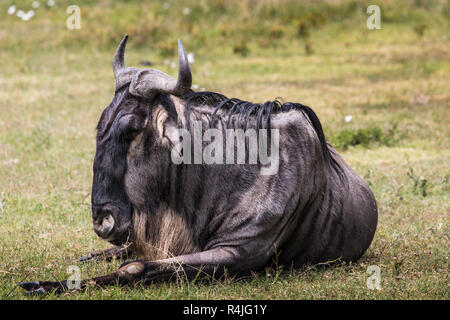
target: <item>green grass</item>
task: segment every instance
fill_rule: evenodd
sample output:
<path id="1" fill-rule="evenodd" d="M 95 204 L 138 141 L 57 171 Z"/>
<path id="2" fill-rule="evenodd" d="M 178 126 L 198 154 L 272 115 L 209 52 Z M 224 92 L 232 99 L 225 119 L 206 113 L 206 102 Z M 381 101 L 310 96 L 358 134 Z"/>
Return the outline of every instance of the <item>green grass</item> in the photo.
<path id="1" fill-rule="evenodd" d="M 111 65 L 114 48 L 124 33 L 131 34 L 125 62 L 137 66 L 145 59 L 156 63 L 155 67 L 172 75 L 176 73 L 164 60 L 174 61 L 177 37 L 183 39 L 187 51 L 196 53 L 192 67 L 194 84 L 230 96 L 259 102 L 278 97 L 312 106 L 321 120 L 328 140 L 336 146 L 343 157 L 371 186 L 379 205 L 379 223 L 375 239 L 366 254 L 356 263 L 330 268 L 311 267 L 298 271 L 277 267 L 260 272 L 249 278 L 189 283 L 183 280 L 177 283 L 130 288 L 112 287 L 59 296 L 49 295 L 45 299 L 259 299 L 449 299 L 449 160 L 450 78 L 449 3 L 445 1 L 385 1 L 382 5 L 382 30 L 368 31 L 365 24 L 367 3 L 360 1 L 329 1 L 300 3 L 296 1 L 261 1 L 252 9 L 252 1 L 174 2 L 165 10 L 162 2 L 149 3 L 112 1 L 77 1 L 82 11 L 82 30 L 67 30 L 65 26 L 67 1 L 58 1 L 54 8 L 36 10 L 36 16 L 27 23 L 5 13 L 11 3 L 28 10 L 32 1 L 3 1 L 0 5 L 0 178 L 0 298 L 23 299 L 22 290 L 14 287 L 20 281 L 65 279 L 68 265 L 79 265 L 84 278 L 112 272 L 120 265 L 120 261 L 77 264 L 76 259 L 92 250 L 109 247 L 91 229 L 90 192 L 95 144 L 95 126 L 102 110 L 112 100 L 114 81 Z M 368 265 L 378 265 L 381 271 L 381 290 L 369 290 L 366 285 Z M 309 37 L 299 37 L 298 19 L 308 24 Z M 314 25 L 313 20 L 324 16 L 323 23 Z M 186 16 L 181 13 L 186 6 L 192 11 Z M 312 52 L 305 52 L 305 42 L 310 44 Z M 346 115 L 353 115 L 350 122 L 343 121 Z"/>

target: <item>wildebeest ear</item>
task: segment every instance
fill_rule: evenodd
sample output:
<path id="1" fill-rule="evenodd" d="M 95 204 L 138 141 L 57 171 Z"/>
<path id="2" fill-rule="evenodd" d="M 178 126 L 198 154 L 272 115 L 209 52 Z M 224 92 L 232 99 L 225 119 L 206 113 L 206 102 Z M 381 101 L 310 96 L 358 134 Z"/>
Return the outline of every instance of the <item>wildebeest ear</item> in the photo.
<path id="1" fill-rule="evenodd" d="M 153 110 L 153 126 L 156 132 L 157 139 L 159 140 L 161 144 L 169 148 L 179 145 L 180 139 L 177 122 L 177 118 L 173 114 L 169 113 L 167 109 L 160 105 Z"/>
<path id="2" fill-rule="evenodd" d="M 186 118 L 187 118 L 185 101 L 182 99 L 176 96 L 171 96 L 171 106 L 176 113 L 177 118 L 178 122 L 184 126 L 186 125 Z"/>

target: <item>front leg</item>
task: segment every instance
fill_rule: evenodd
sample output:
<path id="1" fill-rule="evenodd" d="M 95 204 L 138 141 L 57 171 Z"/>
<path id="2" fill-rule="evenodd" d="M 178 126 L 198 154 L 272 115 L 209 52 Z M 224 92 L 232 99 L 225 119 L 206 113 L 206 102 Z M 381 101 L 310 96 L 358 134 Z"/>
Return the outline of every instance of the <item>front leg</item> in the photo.
<path id="1" fill-rule="evenodd" d="M 19 283 L 19 286 L 26 290 L 25 295 L 45 294 L 50 292 L 61 293 L 70 290 L 80 290 L 85 288 L 90 285 L 97 285 L 101 287 L 118 283 L 122 285 L 130 284 L 138 282 L 143 278 L 145 267 L 149 267 L 148 263 L 141 261 L 136 261 L 126 264 L 125 266 L 121 267 L 115 272 L 107 275 L 80 281 L 80 286 L 76 288 L 69 286 L 69 280 L 57 281 L 35 281 Z"/>
<path id="2" fill-rule="evenodd" d="M 179 276 L 184 276 L 190 281 L 198 275 L 205 275 L 216 278 L 221 276 L 226 269 L 233 274 L 261 268 L 271 255 L 263 254 L 257 255 L 250 257 L 243 255 L 245 251 L 229 247 L 222 247 L 205 251 L 157 261 L 145 261 L 139 260 L 123 265 L 115 272 L 111 274 L 86 280 L 81 281 L 79 289 L 83 289 L 91 283 L 102 287 L 118 283 L 124 285 L 141 282 L 146 284 L 151 283 L 174 280 Z M 26 294 L 40 294 L 55 291 L 58 293 L 68 290 L 67 281 L 55 282 L 26 282 L 18 284 L 27 291 Z"/>
<path id="3" fill-rule="evenodd" d="M 78 259 L 79 262 L 82 262 L 96 260 L 102 260 L 111 261 L 115 259 L 119 259 L 124 260 L 128 258 L 132 255 L 132 252 L 129 245 L 125 245 L 121 246 L 115 246 L 111 248 L 103 250 L 97 250 L 93 251 L 86 255 Z"/>

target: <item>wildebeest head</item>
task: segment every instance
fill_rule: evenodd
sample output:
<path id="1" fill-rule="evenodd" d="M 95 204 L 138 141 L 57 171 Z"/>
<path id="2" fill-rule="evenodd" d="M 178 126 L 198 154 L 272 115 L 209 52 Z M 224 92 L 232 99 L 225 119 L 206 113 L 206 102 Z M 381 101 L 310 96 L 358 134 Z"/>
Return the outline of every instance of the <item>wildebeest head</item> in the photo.
<path id="1" fill-rule="evenodd" d="M 131 67 L 126 67 L 124 63 L 124 52 L 128 36 L 125 36 L 120 43 L 114 56 L 113 69 L 116 80 L 115 89 L 115 95 L 111 103 L 103 112 L 97 127 L 97 135 L 96 152 L 93 169 L 94 173 L 92 192 L 92 214 L 95 233 L 102 238 L 116 245 L 124 243 L 132 237 L 133 219 L 133 209 L 126 188 L 126 176 L 128 168 L 128 154 L 135 140 L 144 141 L 147 152 L 158 152 L 158 148 L 154 148 L 154 144 L 162 144 L 164 132 L 164 126 L 168 118 L 172 118 L 172 123 L 176 123 L 176 112 L 172 104 L 172 109 L 166 106 L 162 112 L 157 112 L 161 107 L 161 101 L 167 101 L 168 95 L 181 95 L 190 90 L 192 80 L 187 57 L 181 41 L 178 42 L 179 72 L 177 80 L 160 71 L 152 69 L 141 70 Z M 153 155 L 145 154 L 146 161 Z"/>

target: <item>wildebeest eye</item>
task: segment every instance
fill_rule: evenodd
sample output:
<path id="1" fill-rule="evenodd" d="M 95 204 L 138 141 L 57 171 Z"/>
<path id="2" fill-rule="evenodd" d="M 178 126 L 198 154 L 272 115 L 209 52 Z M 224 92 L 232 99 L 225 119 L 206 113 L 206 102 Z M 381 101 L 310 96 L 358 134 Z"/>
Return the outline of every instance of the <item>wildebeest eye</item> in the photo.
<path id="1" fill-rule="evenodd" d="M 138 113 L 133 113 L 131 114 L 127 114 L 121 117 L 119 121 L 118 128 L 119 132 L 127 134 L 128 133 L 132 134 L 143 129 L 145 125 L 145 117 Z"/>

